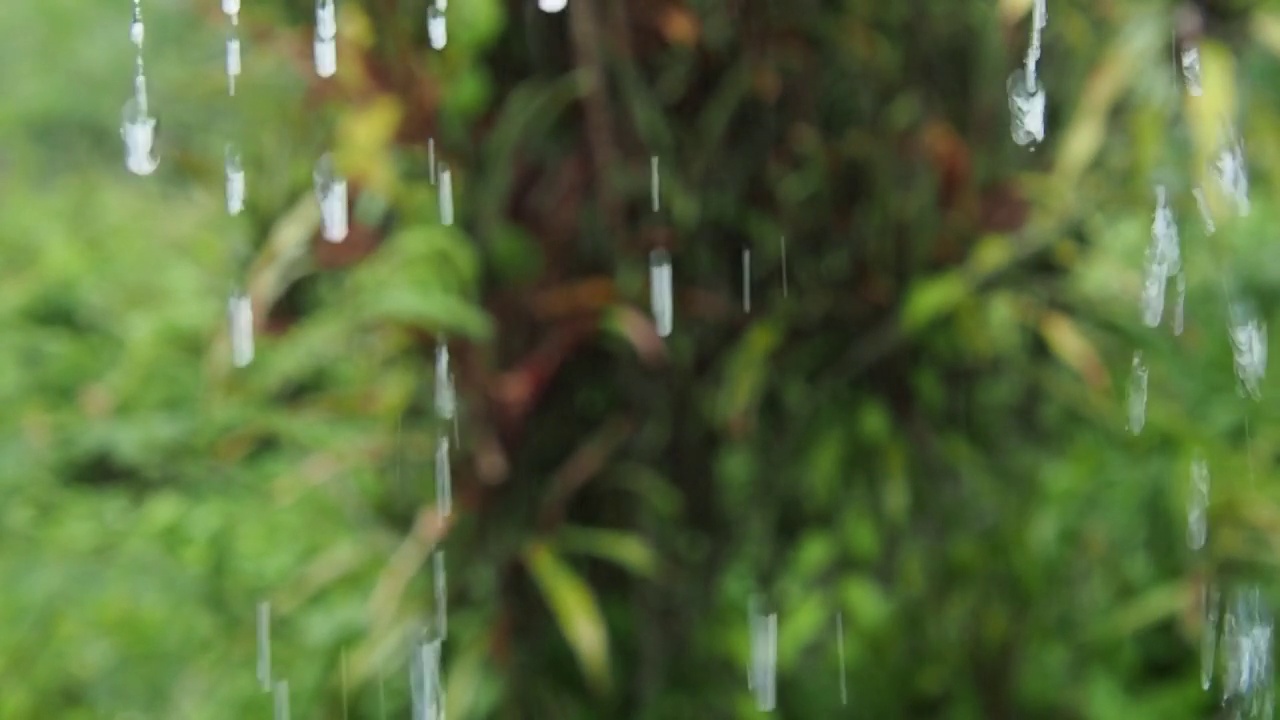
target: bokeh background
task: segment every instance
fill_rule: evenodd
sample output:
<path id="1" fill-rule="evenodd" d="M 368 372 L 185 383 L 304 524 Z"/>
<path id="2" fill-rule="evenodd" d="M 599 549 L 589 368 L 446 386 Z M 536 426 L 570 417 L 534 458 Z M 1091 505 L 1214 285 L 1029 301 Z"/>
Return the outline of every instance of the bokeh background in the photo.
<path id="1" fill-rule="evenodd" d="M 448 718 L 744 718 L 759 715 L 747 688 L 749 596 L 778 611 L 778 718 L 1211 718 L 1222 691 L 1199 689 L 1202 584 L 1254 581 L 1273 599 L 1280 517 L 1273 467 L 1280 435 L 1271 382 L 1257 403 L 1240 395 L 1233 374 L 1224 285 L 1273 320 L 1280 293 L 1274 172 L 1280 165 L 1280 10 L 1261 3 L 1050 0 L 1041 70 L 1049 97 L 1048 138 L 1034 152 L 1011 143 L 1005 81 L 1027 48 L 1029 0 L 870 2 L 799 0 L 570 0 L 567 13 L 544 15 L 531 0 L 454 0 L 445 51 L 428 49 L 422 0 L 340 0 L 340 71 L 319 82 L 310 67 L 312 5 L 298 0 L 246 0 L 242 18 L 245 74 L 233 102 L 222 70 L 226 22 L 214 0 L 144 0 L 152 107 L 160 119 L 161 171 L 145 180 L 126 173 L 118 124 L 131 88 L 130 2 L 41 1 L 0 3 L 0 718 L 267 718 L 272 702 L 255 684 L 254 605 L 273 602 L 273 668 L 291 683 L 294 718 L 408 716 L 407 644 L 433 610 L 428 555 L 442 541 L 447 552 L 450 630 L 445 652 Z M 1141 325 L 1138 302 L 1157 184 L 1168 187 L 1181 228 L 1189 284 L 1184 333 Z M 452 347 L 461 410 L 451 521 L 434 519 L 432 360 L 438 335 Z M 1252 214 L 1234 219 L 1216 196 L 1217 234 L 1207 236 L 1192 199 L 1226 121 L 1239 126 L 1250 168 Z M 330 148 L 352 183 L 352 235 L 337 247 L 319 240 L 311 167 Z M 230 369 L 225 301 L 240 283 L 253 294 L 259 333 L 257 361 L 242 372 Z M 647 256 L 658 246 L 675 257 L 676 332 L 660 341 L 648 316 Z M 1199 450 L 1213 471 L 1208 547 L 1186 549 L 1189 461 Z M 228 140 L 244 148 L 249 208 L 239 219 L 225 216 L 221 159 Z M 428 138 L 453 171 L 458 224 L 441 227 L 427 163 Z M 1146 429 L 1126 431 L 1125 393 L 1136 349 L 1151 369 Z M 1186 99 L 1174 72 L 1173 39 L 1201 43 L 1205 96 Z M 740 308 L 742 248 L 752 249 L 752 312 Z M 649 208 L 649 156 L 661 157 L 661 212 Z M 848 705 L 841 704 L 835 618 L 842 621 Z"/>

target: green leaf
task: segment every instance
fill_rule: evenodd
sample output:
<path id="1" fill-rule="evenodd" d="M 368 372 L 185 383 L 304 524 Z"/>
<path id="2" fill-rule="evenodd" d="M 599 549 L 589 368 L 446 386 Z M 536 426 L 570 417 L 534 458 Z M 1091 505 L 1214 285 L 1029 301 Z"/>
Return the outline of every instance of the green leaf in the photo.
<path id="1" fill-rule="evenodd" d="M 641 537 L 633 533 L 607 529 L 576 526 L 565 526 L 559 532 L 556 539 L 557 546 L 564 552 L 594 556 L 617 564 L 640 576 L 652 577 L 656 570 L 656 556 L 651 546 Z"/>
<path id="2" fill-rule="evenodd" d="M 970 291 L 970 285 L 960 271 L 951 271 L 927 279 L 921 282 L 911 291 L 902 314 L 902 325 L 904 330 L 912 332 L 920 330 L 956 308 Z"/>
<path id="3" fill-rule="evenodd" d="M 543 543 L 537 542 L 528 547 L 524 553 L 525 563 L 551 610 L 579 664 L 585 678 L 596 692 L 608 692 L 610 684 L 607 630 L 594 593 L 575 571 Z"/>

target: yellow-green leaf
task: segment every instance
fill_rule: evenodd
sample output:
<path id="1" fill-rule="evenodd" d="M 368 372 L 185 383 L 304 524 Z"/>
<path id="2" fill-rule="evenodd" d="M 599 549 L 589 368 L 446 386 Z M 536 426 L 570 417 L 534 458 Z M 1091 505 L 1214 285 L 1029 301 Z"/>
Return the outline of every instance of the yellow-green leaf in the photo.
<path id="1" fill-rule="evenodd" d="M 524 555 L 526 565 L 551 610 L 587 681 L 598 692 L 608 692 L 610 685 L 610 677 L 607 630 L 594 593 L 584 580 L 546 545 L 539 542 L 529 546 Z"/>
<path id="2" fill-rule="evenodd" d="M 656 569 L 656 556 L 651 546 L 637 534 L 621 531 L 607 529 L 576 526 L 565 526 L 558 532 L 557 545 L 566 553 L 590 555 L 613 562 L 641 576 L 651 577 Z"/>

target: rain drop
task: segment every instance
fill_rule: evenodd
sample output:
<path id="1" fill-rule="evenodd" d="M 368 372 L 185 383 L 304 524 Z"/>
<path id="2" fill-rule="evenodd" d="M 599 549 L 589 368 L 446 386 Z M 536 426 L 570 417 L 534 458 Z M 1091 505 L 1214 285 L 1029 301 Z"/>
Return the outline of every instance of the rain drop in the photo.
<path id="1" fill-rule="evenodd" d="M 1187 504 L 1187 538 L 1189 549 L 1199 550 L 1204 547 L 1207 537 L 1207 511 L 1209 504 L 1210 478 L 1209 469 L 1205 459 L 1198 455 L 1192 461 L 1190 473 L 1190 489 Z"/>
<path id="2" fill-rule="evenodd" d="M 1143 362 L 1141 351 L 1136 351 L 1133 357 L 1131 371 L 1127 391 L 1128 415 L 1128 428 L 1135 435 L 1140 434 L 1145 424 L 1148 381 L 1148 369 Z"/>
<path id="3" fill-rule="evenodd" d="M 289 689 L 289 684 L 287 680 L 283 680 L 276 683 L 275 688 L 274 701 L 274 720 L 289 720 L 290 716 Z"/>
<path id="4" fill-rule="evenodd" d="M 436 500 L 438 513 L 441 518 L 448 517 L 452 510 L 452 485 L 449 440 L 447 433 L 441 432 L 437 439 L 435 459 Z"/>
<path id="5" fill-rule="evenodd" d="M 270 603 L 266 601 L 258 602 L 256 615 L 257 661 L 256 675 L 259 683 L 264 692 L 268 692 L 272 689 L 271 674 L 270 631 L 270 620 L 271 614 Z"/>
<path id="6" fill-rule="evenodd" d="M 427 10 L 427 25 L 429 40 L 433 50 L 443 50 L 447 44 L 447 20 L 443 9 L 434 4 L 429 4 Z"/>
<path id="7" fill-rule="evenodd" d="M 254 357 L 254 335 L 252 302 L 248 295 L 241 293 L 236 293 L 230 299 L 228 305 L 232 358 L 233 366 L 237 368 L 247 367 L 252 361 Z"/>
<path id="8" fill-rule="evenodd" d="M 348 236 L 348 201 L 346 180 L 338 175 L 331 154 L 325 154 L 318 160 L 313 176 L 317 198 L 320 205 L 322 217 L 322 235 L 325 240 L 334 243 L 342 242 Z"/>
<path id="9" fill-rule="evenodd" d="M 650 253 L 650 274 L 651 308 L 657 333 L 661 337 L 667 337 L 672 333 L 674 318 L 672 268 L 672 258 L 664 248 L 657 248 Z"/>
<path id="10" fill-rule="evenodd" d="M 233 146 L 228 145 L 225 156 L 226 203 L 228 213 L 232 216 L 238 215 L 244 210 L 246 187 L 245 174 L 240 155 Z"/>
<path id="11" fill-rule="evenodd" d="M 549 13 L 557 13 L 565 9 L 567 5 L 567 0 L 538 0 L 539 8 L 543 11 Z"/>
<path id="12" fill-rule="evenodd" d="M 452 226 L 454 222 L 454 207 L 452 187 L 451 172 L 447 165 L 441 162 L 438 172 L 439 211 L 441 223 L 446 226 Z"/>
<path id="13" fill-rule="evenodd" d="M 656 213 L 660 211 L 660 183 L 659 160 L 658 156 L 651 156 L 650 166 L 651 172 L 651 199 L 652 211 Z"/>
<path id="14" fill-rule="evenodd" d="M 317 76 L 324 78 L 332 77 L 337 71 L 337 18 L 335 0 L 317 0 L 314 45 L 314 57 Z"/>

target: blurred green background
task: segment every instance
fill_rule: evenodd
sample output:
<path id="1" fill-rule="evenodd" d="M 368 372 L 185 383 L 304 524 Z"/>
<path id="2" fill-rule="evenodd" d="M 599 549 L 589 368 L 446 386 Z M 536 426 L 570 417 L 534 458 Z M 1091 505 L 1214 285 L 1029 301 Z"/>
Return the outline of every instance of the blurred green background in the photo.
<path id="1" fill-rule="evenodd" d="M 1280 428 L 1268 383 L 1261 402 L 1242 399 L 1233 376 L 1223 281 L 1273 319 L 1280 296 L 1275 172 L 1280 166 L 1280 16 L 1256 3 L 1050 0 L 1041 70 L 1049 96 L 1048 139 L 1033 152 L 1011 143 L 1005 81 L 1027 46 L 1029 1 L 570 0 L 568 13 L 544 15 L 531 0 L 454 0 L 444 52 L 427 48 L 424 1 L 340 0 L 340 73 L 323 82 L 310 69 L 312 5 L 298 0 L 246 0 L 242 20 L 245 74 L 232 101 L 222 72 L 226 22 L 214 0 L 144 0 L 152 109 L 160 119 L 161 170 L 148 179 L 126 173 L 118 127 L 134 69 L 127 1 L 46 0 L 0 4 L 0 407 L 0 718 L 267 718 L 272 702 L 255 684 L 254 605 L 273 602 L 273 670 L 291 683 L 294 718 L 407 717 L 408 644 L 433 610 L 428 555 L 439 541 L 447 551 L 450 633 L 444 649 L 449 718 L 739 718 L 759 715 L 747 687 L 749 596 L 778 611 L 778 718 L 1208 718 L 1221 691 L 1198 687 L 1202 583 L 1257 580 L 1272 599 L 1280 518 L 1273 468 Z M 1181 228 L 1188 283 L 1186 332 L 1144 328 L 1137 308 L 1157 183 L 1168 187 Z M 439 333 L 452 347 L 461 409 L 451 522 L 434 521 L 432 358 Z M 1193 199 L 1225 118 L 1245 137 L 1253 213 L 1236 220 L 1214 196 L 1218 233 L 1206 235 Z M 351 180 L 352 235 L 338 247 L 320 241 L 310 170 L 329 149 Z M 675 257 L 676 332 L 661 342 L 648 319 L 647 255 L 661 245 Z M 230 369 L 225 300 L 243 282 L 254 296 L 259 358 L 242 372 Z M 1209 546 L 1193 555 L 1185 542 L 1190 457 L 1198 448 L 1213 470 Z M 243 147 L 250 199 L 242 217 L 225 216 L 221 159 L 228 140 Z M 1177 86 L 1170 38 L 1201 42 L 1205 96 L 1190 101 Z M 1151 369 L 1146 428 L 1127 433 L 1124 394 L 1135 349 Z M 427 163 L 428 138 L 453 171 L 458 225 L 441 227 Z M 752 312 L 742 313 L 740 253 L 752 249 Z M 649 209 L 649 156 L 660 156 L 662 210 Z M 841 705 L 835 618 L 842 618 L 848 705 Z"/>

